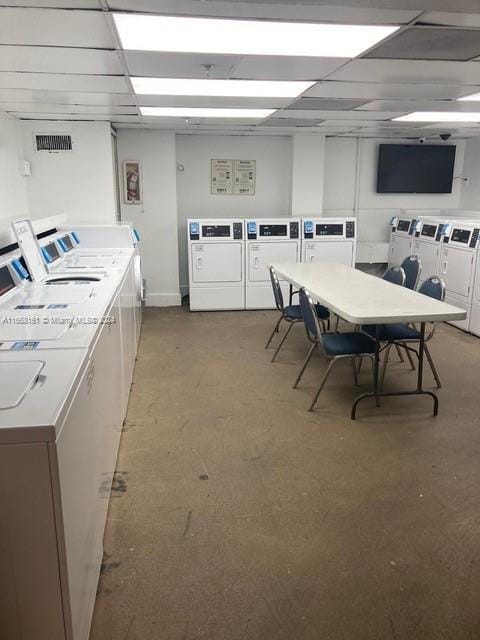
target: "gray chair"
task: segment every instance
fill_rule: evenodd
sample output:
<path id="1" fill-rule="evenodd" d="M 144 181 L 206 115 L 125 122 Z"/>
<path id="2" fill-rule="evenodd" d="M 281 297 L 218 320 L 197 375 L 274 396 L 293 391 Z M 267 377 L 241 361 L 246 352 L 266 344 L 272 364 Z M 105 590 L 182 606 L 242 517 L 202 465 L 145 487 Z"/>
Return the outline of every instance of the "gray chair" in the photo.
<path id="1" fill-rule="evenodd" d="M 412 290 L 416 289 L 421 274 L 422 268 L 422 264 L 419 255 L 411 255 L 406 258 L 402 261 L 401 267 L 405 271 L 406 278 L 404 286 Z"/>
<path id="2" fill-rule="evenodd" d="M 273 293 L 277 309 L 280 313 L 280 317 L 277 322 L 264 348 L 268 348 L 274 336 L 279 330 L 280 325 L 283 320 L 288 323 L 288 327 L 279 344 L 270 362 L 273 362 L 278 354 L 294 324 L 302 321 L 302 313 L 300 305 L 284 305 L 282 289 L 276 272 L 273 267 L 270 267 L 270 275 Z M 330 314 L 327 308 L 317 304 L 315 307 L 317 316 L 322 324 L 323 329 L 325 330 L 325 320 L 329 324 L 329 320 Z"/>
<path id="3" fill-rule="evenodd" d="M 413 325 L 399 323 L 395 324 L 384 325 L 384 329 L 382 332 L 381 339 L 388 343 L 385 354 L 381 377 L 381 384 L 383 385 L 391 347 L 399 345 L 406 349 L 408 354 L 411 350 L 418 356 L 417 350 L 411 348 L 409 345 L 420 342 L 421 334 Z M 423 282 L 418 292 L 433 298 L 443 302 L 445 296 L 445 284 L 442 279 L 437 276 L 432 276 Z M 433 322 L 431 331 L 425 338 L 424 350 L 437 386 L 437 388 L 441 388 L 441 382 L 429 349 L 426 343 L 430 341 L 434 335 L 436 326 Z"/>
<path id="4" fill-rule="evenodd" d="M 308 291 L 301 288 L 299 292 L 300 303 L 303 319 L 309 340 L 313 343 L 296 384 L 306 366 L 315 347 L 326 357 L 329 363 L 318 390 L 308 410 L 312 412 L 335 362 L 341 359 L 351 359 L 355 384 L 358 384 L 356 364 L 357 359 L 367 357 L 371 359 L 373 369 L 375 345 L 368 336 L 358 332 L 342 333 L 322 333 L 314 304 Z"/>

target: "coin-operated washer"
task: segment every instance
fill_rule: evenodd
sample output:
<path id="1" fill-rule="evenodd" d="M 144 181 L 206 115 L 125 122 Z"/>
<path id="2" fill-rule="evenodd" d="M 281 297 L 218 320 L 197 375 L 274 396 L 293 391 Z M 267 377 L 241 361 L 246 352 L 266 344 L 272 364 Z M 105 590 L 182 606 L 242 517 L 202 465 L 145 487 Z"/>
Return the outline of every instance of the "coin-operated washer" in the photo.
<path id="1" fill-rule="evenodd" d="M 480 223 L 470 222 L 453 221 L 447 223 L 445 228 L 440 259 L 440 275 L 445 282 L 446 290 L 445 301 L 453 305 L 466 310 L 468 317 L 464 320 L 450 322 L 464 330 L 468 330 L 469 328 L 473 297 L 474 281 L 477 263 L 477 252 L 480 229 Z"/>
<path id="2" fill-rule="evenodd" d="M 355 218 L 303 218 L 302 223 L 302 262 L 334 262 L 354 267 L 356 251 L 356 231 Z"/>
<path id="3" fill-rule="evenodd" d="M 246 309 L 260 309 L 275 308 L 275 302 L 272 289 L 269 268 L 271 264 L 286 262 L 295 263 L 300 261 L 301 251 L 300 226 L 300 219 L 249 219 L 245 220 L 246 230 Z M 289 302 L 289 284 L 281 282 L 285 305 Z"/>
<path id="4" fill-rule="evenodd" d="M 187 224 L 188 246 L 190 310 L 236 310 L 245 308 L 245 256 L 244 221 L 239 219 L 188 219 Z"/>
<path id="5" fill-rule="evenodd" d="M 389 251 L 388 267 L 400 266 L 405 258 L 412 254 L 412 246 L 417 220 L 410 216 L 394 216 L 390 222 L 391 230 Z"/>
<path id="6" fill-rule="evenodd" d="M 469 331 L 473 334 L 480 337 L 480 254 L 480 242 L 477 251 L 475 273 L 473 289 L 472 302 L 469 326 Z"/>
<path id="7" fill-rule="evenodd" d="M 414 237 L 411 250 L 411 254 L 419 256 L 422 264 L 422 268 L 417 288 L 427 279 L 432 276 L 440 274 L 440 258 L 443 236 L 447 223 L 445 219 L 422 217 L 416 221 L 414 232 Z"/>

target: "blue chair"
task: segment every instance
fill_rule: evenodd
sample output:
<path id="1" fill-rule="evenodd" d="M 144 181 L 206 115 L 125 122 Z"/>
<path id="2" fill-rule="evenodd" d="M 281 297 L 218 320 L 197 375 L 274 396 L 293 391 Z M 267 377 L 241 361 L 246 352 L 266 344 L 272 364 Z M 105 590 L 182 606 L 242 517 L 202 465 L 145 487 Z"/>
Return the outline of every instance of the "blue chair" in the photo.
<path id="1" fill-rule="evenodd" d="M 319 323 L 314 304 L 308 291 L 301 288 L 299 292 L 300 306 L 307 335 L 313 344 L 298 378 L 296 385 L 307 364 L 315 346 L 330 361 L 319 388 L 308 410 L 312 412 L 335 362 L 341 359 L 351 359 L 353 371 L 355 384 L 358 384 L 356 365 L 356 359 L 367 357 L 371 359 L 373 369 L 375 345 L 368 336 L 358 332 L 342 333 L 322 333 Z"/>
<path id="2" fill-rule="evenodd" d="M 411 349 L 418 356 L 418 352 L 407 345 L 419 343 L 421 336 L 420 332 L 412 325 L 398 323 L 394 324 L 384 325 L 381 334 L 381 339 L 388 343 L 385 354 L 382 371 L 381 380 L 381 384 L 383 385 L 391 347 L 399 345 L 406 349 L 408 354 Z M 445 297 L 445 284 L 442 279 L 437 276 L 432 276 L 423 282 L 419 290 L 422 294 L 438 300 L 443 301 Z M 425 338 L 424 350 L 437 386 L 437 388 L 441 388 L 441 382 L 428 347 L 426 343 L 432 339 L 435 331 L 435 325 L 433 322 L 431 331 Z"/>
<path id="3" fill-rule="evenodd" d="M 406 258 L 402 261 L 401 267 L 405 271 L 406 278 L 404 286 L 414 291 L 417 287 L 418 281 L 420 277 L 422 269 L 422 264 L 419 255 L 411 255 Z"/>
<path id="4" fill-rule="evenodd" d="M 303 321 L 300 305 L 284 305 L 283 295 L 280 283 L 277 275 L 273 267 L 270 267 L 270 275 L 275 303 L 278 310 L 281 314 L 264 348 L 268 348 L 276 332 L 278 332 L 282 320 L 285 320 L 289 325 L 276 350 L 271 360 L 272 363 L 278 354 L 288 335 L 294 324 Z M 329 310 L 321 305 L 315 306 L 317 316 L 321 323 L 325 332 L 325 320 L 328 327 L 330 315 Z"/>

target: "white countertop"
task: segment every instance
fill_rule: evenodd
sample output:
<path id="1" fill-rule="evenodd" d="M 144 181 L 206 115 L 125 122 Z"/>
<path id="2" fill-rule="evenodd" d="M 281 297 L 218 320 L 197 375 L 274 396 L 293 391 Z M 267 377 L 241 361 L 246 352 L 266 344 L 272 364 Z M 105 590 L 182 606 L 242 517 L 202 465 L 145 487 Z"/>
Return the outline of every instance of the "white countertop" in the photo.
<path id="1" fill-rule="evenodd" d="M 406 322 L 441 321 L 461 320 L 466 318 L 466 313 L 463 309 L 435 300 L 417 292 L 391 283 L 353 268 L 337 263 L 280 263 L 272 265 L 280 277 L 298 287 L 306 287 L 314 300 L 325 306 L 344 319 L 355 324 L 366 324 Z"/>

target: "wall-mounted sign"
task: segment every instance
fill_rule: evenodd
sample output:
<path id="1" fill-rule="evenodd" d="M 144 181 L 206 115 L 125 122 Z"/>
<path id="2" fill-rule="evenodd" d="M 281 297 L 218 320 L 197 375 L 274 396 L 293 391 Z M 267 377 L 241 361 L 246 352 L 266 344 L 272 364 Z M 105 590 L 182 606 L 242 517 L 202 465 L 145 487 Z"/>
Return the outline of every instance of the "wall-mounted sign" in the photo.
<path id="1" fill-rule="evenodd" d="M 255 195 L 256 165 L 256 160 L 234 160 L 234 195 Z"/>
<path id="2" fill-rule="evenodd" d="M 123 166 L 124 201 L 127 204 L 141 204 L 141 182 L 140 163 L 137 161 L 124 161 Z"/>
<path id="3" fill-rule="evenodd" d="M 211 195 L 255 195 L 256 171 L 256 160 L 243 160 L 211 159 Z"/>
<path id="4" fill-rule="evenodd" d="M 233 160 L 213 159 L 211 161 L 211 195 L 233 195 Z"/>

